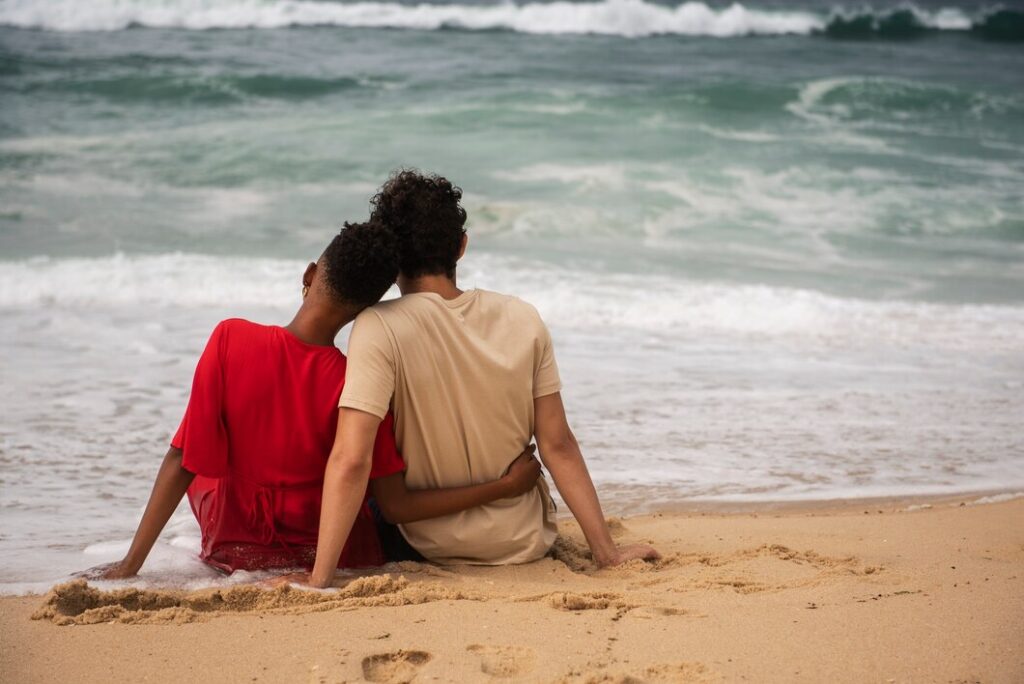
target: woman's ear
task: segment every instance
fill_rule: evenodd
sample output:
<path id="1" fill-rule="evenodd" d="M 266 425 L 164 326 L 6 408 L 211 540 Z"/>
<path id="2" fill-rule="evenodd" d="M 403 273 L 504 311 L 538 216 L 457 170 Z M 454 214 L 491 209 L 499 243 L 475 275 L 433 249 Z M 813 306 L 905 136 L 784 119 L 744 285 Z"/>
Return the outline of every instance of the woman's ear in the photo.
<path id="1" fill-rule="evenodd" d="M 465 253 L 467 248 L 468 242 L 468 234 L 464 233 L 462 237 L 460 249 L 457 260 L 461 260 Z"/>
<path id="2" fill-rule="evenodd" d="M 317 268 L 317 262 L 310 262 L 305 270 L 302 281 L 304 287 L 312 287 L 313 284 L 316 278 Z"/>

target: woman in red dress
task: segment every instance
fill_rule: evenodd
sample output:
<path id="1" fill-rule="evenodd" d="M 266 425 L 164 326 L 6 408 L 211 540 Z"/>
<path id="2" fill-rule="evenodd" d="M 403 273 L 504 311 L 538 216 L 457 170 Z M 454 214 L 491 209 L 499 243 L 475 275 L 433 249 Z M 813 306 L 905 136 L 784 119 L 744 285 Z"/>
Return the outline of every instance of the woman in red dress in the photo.
<path id="1" fill-rule="evenodd" d="M 303 302 L 293 320 L 285 327 L 261 325 L 240 319 L 225 320 L 215 328 L 198 363 L 186 413 L 159 470 L 151 497 L 125 559 L 88 571 L 88 576 L 113 579 L 135 576 L 186 491 L 202 532 L 201 559 L 222 571 L 312 566 L 315 555 L 325 468 L 337 432 L 338 402 L 344 381 L 347 358 L 334 345 L 335 337 L 360 311 L 378 301 L 396 279 L 398 266 L 393 234 L 377 224 L 346 224 L 316 263 L 309 264 L 303 276 Z M 381 507 L 402 522 L 448 514 L 522 492 L 534 485 L 540 466 L 525 452 L 501 480 L 472 486 L 439 490 L 410 491 L 404 488 L 404 464 L 396 450 L 390 419 L 383 422 L 376 440 L 371 475 Z M 364 503 L 339 562 L 339 567 L 364 567 L 385 563 L 373 516 Z"/>

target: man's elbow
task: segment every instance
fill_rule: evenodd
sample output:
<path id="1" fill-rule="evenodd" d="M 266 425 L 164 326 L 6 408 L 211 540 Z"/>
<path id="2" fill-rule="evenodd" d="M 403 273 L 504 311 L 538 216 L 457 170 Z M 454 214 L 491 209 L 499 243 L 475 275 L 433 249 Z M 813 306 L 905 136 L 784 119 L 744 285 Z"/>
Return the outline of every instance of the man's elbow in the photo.
<path id="1" fill-rule="evenodd" d="M 553 436 L 542 439 L 538 438 L 538 445 L 542 458 L 546 460 L 551 459 L 572 459 L 580 457 L 580 451 L 578 443 L 571 431 L 565 431 Z"/>

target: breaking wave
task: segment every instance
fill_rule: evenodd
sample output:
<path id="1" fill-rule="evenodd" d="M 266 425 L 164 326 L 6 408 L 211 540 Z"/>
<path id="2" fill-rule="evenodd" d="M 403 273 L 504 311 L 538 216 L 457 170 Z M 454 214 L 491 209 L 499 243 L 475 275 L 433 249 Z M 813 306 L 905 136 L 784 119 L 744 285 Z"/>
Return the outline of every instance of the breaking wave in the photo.
<path id="1" fill-rule="evenodd" d="M 86 3 L 70 0 L 56 0 L 44 3 L 33 0 L 0 0 L 0 26 L 61 31 L 113 31 L 137 27 L 192 29 L 261 29 L 309 26 L 367 27 L 418 30 L 502 30 L 532 34 L 593 34 L 638 37 L 669 35 L 724 37 L 755 35 L 818 34 L 843 39 L 878 37 L 899 39 L 936 31 L 967 31 L 986 39 L 1015 41 L 1024 38 L 1024 12 L 1000 8 L 973 18 L 960 9 L 949 8 L 931 12 L 910 5 L 888 12 L 833 10 L 830 15 L 800 10 L 761 10 L 735 3 L 720 9 L 695 0 L 671 7 L 642 0 L 602 0 L 598 2 L 536 2 L 483 5 L 457 4 L 402 4 L 390 2 L 316 2 L 309 0 L 233 0 L 216 4 L 203 0 L 172 0 L 155 4 L 144 0 L 102 0 Z"/>
<path id="2" fill-rule="evenodd" d="M 1024 337 L 1024 307 L 1003 305 L 941 304 L 900 300 L 878 301 L 843 298 L 800 289 L 718 283 L 700 283 L 659 275 L 603 274 L 559 268 L 481 253 L 469 261 L 459 279 L 468 285 L 516 293 L 537 306 L 545 318 L 568 330 L 599 331 L 611 327 L 654 335 L 722 335 L 771 339 L 793 338 L 846 345 L 851 340 L 885 341 L 895 345 L 935 344 L 957 349 L 1019 349 Z M 223 257 L 194 254 L 169 253 L 156 255 L 117 255 L 99 258 L 34 259 L 0 262 L 0 312 L 42 307 L 76 310 L 117 308 L 266 306 L 287 309 L 296 303 L 295 279 L 305 262 L 271 258 Z M 578 288 L 580 282 L 592 283 L 585 289 Z"/>

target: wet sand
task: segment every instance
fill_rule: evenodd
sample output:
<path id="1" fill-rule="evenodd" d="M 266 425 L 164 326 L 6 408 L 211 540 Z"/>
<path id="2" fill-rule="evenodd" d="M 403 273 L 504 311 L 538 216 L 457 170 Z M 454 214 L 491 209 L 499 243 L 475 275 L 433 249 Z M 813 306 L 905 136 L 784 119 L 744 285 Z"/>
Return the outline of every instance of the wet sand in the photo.
<path id="1" fill-rule="evenodd" d="M 978 506 L 949 498 L 913 507 L 876 502 L 753 513 L 663 513 L 612 522 L 620 541 L 650 541 L 666 554 L 662 562 L 597 571 L 586 554 L 577 527 L 566 522 L 554 557 L 527 566 L 441 568 L 407 562 L 361 578 L 339 580 L 339 591 L 322 593 L 245 586 L 195 592 L 126 589 L 103 593 L 81 582 L 56 587 L 49 595 L 0 599 L 0 681 L 179 682 L 205 677 L 216 681 L 297 682 L 518 681 L 535 682 L 734 681 L 767 682 L 1022 682 L 1024 674 L 1024 499 Z"/>

